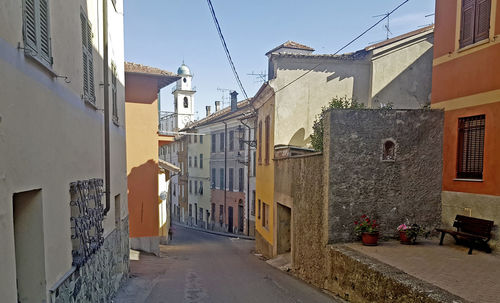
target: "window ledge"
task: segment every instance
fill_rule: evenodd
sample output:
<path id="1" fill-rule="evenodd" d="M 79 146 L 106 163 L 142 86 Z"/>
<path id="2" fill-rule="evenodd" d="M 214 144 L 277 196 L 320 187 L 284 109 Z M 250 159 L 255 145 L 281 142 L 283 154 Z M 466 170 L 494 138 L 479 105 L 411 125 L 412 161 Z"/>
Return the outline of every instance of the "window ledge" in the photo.
<path id="1" fill-rule="evenodd" d="M 38 65 L 43 68 L 43 70 L 47 72 L 51 77 L 56 77 L 58 74 L 53 70 L 52 65 L 51 65 L 38 57 L 37 56 L 30 53 L 30 51 L 24 51 L 25 57 L 26 57 Z"/>
<path id="2" fill-rule="evenodd" d="M 89 105 L 91 107 L 96 110 L 99 110 L 95 102 L 90 101 L 88 97 L 84 96 L 81 98 L 84 100 L 85 104 Z"/>
<path id="3" fill-rule="evenodd" d="M 485 180 L 481 179 L 477 179 L 461 178 L 457 178 L 453 179 L 453 181 L 457 181 L 470 182 L 482 182 Z"/>
<path id="4" fill-rule="evenodd" d="M 458 53 L 466 51 L 473 48 L 490 42 L 490 39 L 488 38 L 482 40 L 469 45 L 463 47 L 458 49 L 457 51 Z"/>

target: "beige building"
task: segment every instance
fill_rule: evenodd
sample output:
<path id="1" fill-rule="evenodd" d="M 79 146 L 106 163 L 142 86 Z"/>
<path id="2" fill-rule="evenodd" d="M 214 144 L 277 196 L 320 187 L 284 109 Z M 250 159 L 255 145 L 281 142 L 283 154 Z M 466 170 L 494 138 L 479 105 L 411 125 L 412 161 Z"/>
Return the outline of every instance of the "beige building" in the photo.
<path id="1" fill-rule="evenodd" d="M 278 249 L 279 236 L 276 226 L 283 216 L 288 217 L 293 211 L 292 206 L 278 199 L 275 193 L 275 181 L 274 162 L 278 147 L 291 146 L 305 148 L 310 147 L 312 127 L 317 116 L 326 105 L 335 97 L 353 99 L 369 108 L 379 108 L 391 104 L 394 109 L 418 109 L 430 104 L 433 46 L 433 25 L 367 47 L 356 52 L 338 55 L 324 54 L 314 54 L 314 49 L 290 40 L 267 52 L 269 81 L 263 85 L 252 100 L 253 105 L 258 111 L 257 133 L 256 206 L 257 210 L 256 227 L 256 248 L 267 256 L 273 256 L 285 252 Z"/>
<path id="2" fill-rule="evenodd" d="M 0 292 L 2 302 L 54 302 L 85 301 L 92 302 L 109 301 L 128 272 L 128 221 L 125 140 L 123 18 L 123 4 L 121 0 L 101 1 L 4 0 L 0 5 L 0 227 Z"/>

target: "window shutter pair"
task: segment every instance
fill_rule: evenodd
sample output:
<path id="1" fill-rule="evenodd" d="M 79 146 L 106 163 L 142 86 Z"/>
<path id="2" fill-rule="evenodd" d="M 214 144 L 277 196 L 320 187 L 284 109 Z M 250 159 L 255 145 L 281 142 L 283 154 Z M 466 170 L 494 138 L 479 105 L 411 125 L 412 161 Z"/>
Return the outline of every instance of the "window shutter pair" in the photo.
<path id="1" fill-rule="evenodd" d="M 25 49 L 30 55 L 37 58 L 50 65 L 52 65 L 52 61 L 50 45 L 49 16 L 48 0 L 24 0 L 24 20 L 23 29 Z"/>
<path id="2" fill-rule="evenodd" d="M 84 96 L 86 100 L 94 104 L 95 104 L 95 90 L 94 81 L 93 58 L 92 31 L 91 25 L 86 16 L 82 12 L 81 17 L 82 41 L 83 63 L 83 84 Z"/>
<path id="3" fill-rule="evenodd" d="M 462 0 L 462 12 L 461 29 L 460 48 L 488 38 L 489 37 L 490 21 L 491 0 Z"/>

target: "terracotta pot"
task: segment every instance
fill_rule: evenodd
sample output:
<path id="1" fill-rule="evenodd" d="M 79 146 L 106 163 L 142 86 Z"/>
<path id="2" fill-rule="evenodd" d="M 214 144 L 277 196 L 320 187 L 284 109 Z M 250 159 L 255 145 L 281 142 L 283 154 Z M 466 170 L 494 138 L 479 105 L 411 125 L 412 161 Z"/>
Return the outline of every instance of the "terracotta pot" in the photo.
<path id="1" fill-rule="evenodd" d="M 362 234 L 362 241 L 363 245 L 370 246 L 374 246 L 378 245 L 379 232 L 374 232 L 370 233 L 367 232 L 363 233 Z"/>
<path id="2" fill-rule="evenodd" d="M 412 244 L 411 240 L 409 239 L 408 238 L 405 231 L 399 231 L 400 241 L 401 244 Z"/>

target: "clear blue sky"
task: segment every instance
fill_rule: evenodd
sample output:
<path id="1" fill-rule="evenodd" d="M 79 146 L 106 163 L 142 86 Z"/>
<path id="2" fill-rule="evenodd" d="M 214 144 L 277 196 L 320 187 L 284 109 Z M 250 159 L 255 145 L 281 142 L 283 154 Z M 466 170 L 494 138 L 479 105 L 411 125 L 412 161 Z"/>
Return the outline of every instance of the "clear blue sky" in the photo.
<path id="1" fill-rule="evenodd" d="M 314 48 L 317 53 L 333 53 L 377 21 L 373 16 L 386 13 L 400 4 L 404 0 L 353 0 L 349 1 L 325 0 L 297 1 L 293 0 L 211 0 L 238 72 L 249 97 L 253 96 L 262 84 L 253 76 L 246 75 L 252 72 L 267 72 L 267 57 L 263 54 L 289 39 Z M 217 88 L 233 89 L 239 92 L 240 101 L 243 97 L 235 80 L 227 60 L 205 0 L 124 0 L 125 44 L 125 57 L 127 61 L 153 66 L 175 72 L 184 60 L 194 74 L 193 83 L 197 88 L 195 99 L 195 108 L 200 118 L 205 116 L 205 105 L 211 105 L 213 111 L 214 101 L 221 100 L 222 94 Z M 434 16 L 424 17 L 434 12 L 434 0 L 411 0 L 391 16 L 390 27 L 393 37 L 434 22 Z M 342 52 L 352 52 L 385 38 L 384 22 Z M 173 97 L 170 92 L 172 85 L 162 90 L 162 110 L 173 110 Z"/>

